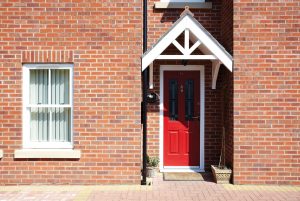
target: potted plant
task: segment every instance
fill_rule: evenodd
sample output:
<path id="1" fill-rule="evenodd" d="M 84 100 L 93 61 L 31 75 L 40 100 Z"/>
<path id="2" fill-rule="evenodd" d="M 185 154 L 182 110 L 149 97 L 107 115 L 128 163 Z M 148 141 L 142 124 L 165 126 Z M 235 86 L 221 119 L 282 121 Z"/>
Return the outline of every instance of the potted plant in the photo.
<path id="1" fill-rule="evenodd" d="M 226 167 L 225 162 L 225 127 L 223 127 L 222 138 L 222 143 L 220 156 L 219 163 L 218 165 L 211 165 L 212 172 L 215 179 L 216 183 L 226 184 L 230 183 L 230 179 L 231 177 L 232 171 L 230 168 Z"/>
<path id="2" fill-rule="evenodd" d="M 157 157 L 149 157 L 147 154 L 147 177 L 154 178 L 156 175 L 157 169 L 159 162 L 159 158 Z"/>

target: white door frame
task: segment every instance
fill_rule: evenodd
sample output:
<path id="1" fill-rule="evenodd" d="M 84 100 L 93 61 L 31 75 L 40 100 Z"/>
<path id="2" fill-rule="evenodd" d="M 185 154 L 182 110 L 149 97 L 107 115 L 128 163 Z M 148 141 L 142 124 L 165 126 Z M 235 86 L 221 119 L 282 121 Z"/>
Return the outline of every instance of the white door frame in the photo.
<path id="1" fill-rule="evenodd" d="M 182 65 L 161 65 L 160 68 L 160 107 L 159 105 L 160 111 L 160 124 L 159 137 L 160 141 L 159 146 L 160 152 L 159 150 L 160 160 L 160 171 L 163 172 L 204 172 L 205 163 L 204 156 L 204 136 L 205 128 L 204 130 L 205 120 L 205 69 L 203 65 L 188 65 L 184 66 Z M 163 166 L 164 159 L 163 161 L 164 151 L 164 121 L 163 117 L 164 89 L 164 71 L 200 71 L 200 162 L 199 166 Z"/>

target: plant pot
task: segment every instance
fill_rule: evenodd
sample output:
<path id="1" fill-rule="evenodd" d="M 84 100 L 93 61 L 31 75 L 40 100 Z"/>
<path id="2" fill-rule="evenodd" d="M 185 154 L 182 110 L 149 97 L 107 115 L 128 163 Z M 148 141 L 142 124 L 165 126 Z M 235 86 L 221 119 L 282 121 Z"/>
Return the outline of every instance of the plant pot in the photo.
<path id="1" fill-rule="evenodd" d="M 230 183 L 231 173 L 232 175 L 232 170 L 228 168 L 222 168 L 222 169 L 217 166 L 211 165 L 211 167 L 214 178 L 216 182 L 216 183 L 221 184 L 228 184 Z"/>
<path id="2" fill-rule="evenodd" d="M 147 167 L 147 177 L 152 178 L 154 178 L 156 175 L 157 171 L 156 167 Z"/>

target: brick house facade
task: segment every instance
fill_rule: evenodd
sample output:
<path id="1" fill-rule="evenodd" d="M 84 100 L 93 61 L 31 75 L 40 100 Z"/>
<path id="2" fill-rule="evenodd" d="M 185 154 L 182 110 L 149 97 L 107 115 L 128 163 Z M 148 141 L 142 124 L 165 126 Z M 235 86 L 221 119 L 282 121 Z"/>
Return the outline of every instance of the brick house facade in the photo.
<path id="1" fill-rule="evenodd" d="M 129 2 L 125 1 L 118 2 L 104 1 L 19 1 L 15 2 L 7 1 L 7 3 L 1 3 L 1 63 L 1 91 L 0 106 L 1 110 L 0 145 L 4 155 L 0 162 L 0 184 L 63 183 L 79 184 L 114 183 L 140 183 L 141 145 L 140 105 L 141 97 L 141 89 L 140 61 L 142 37 L 142 5 L 140 1 Z M 73 122 L 74 150 L 81 150 L 80 159 L 32 158 L 21 158 L 15 159 L 15 150 L 22 149 L 22 64 L 35 64 L 37 63 L 47 63 L 54 64 L 69 63 L 73 65 Z"/>
<path id="2" fill-rule="evenodd" d="M 93 184 L 122 183 L 139 184 L 141 179 L 142 149 L 141 102 L 142 100 L 141 63 L 143 36 L 142 0 L 98 1 L 37 1 L 33 0 L 0 3 L 0 134 L 0 150 L 4 152 L 0 164 L 0 184 L 30 184 L 34 183 L 57 184 Z M 218 164 L 223 126 L 226 132 L 226 164 L 233 169 L 233 184 L 300 184 L 300 69 L 299 14 L 300 4 L 296 0 L 286 1 L 279 0 L 256 2 L 252 0 L 239 1 L 213 0 L 189 5 L 193 16 L 233 57 L 233 73 L 221 64 L 218 76 L 216 89 L 212 89 L 213 75 L 212 61 L 206 60 L 196 60 L 188 61 L 188 65 L 205 66 L 205 88 L 204 151 L 205 171 L 209 171 L 211 164 Z M 70 107 L 70 130 L 72 150 L 59 148 L 55 153 L 55 145 L 46 149 L 24 149 L 27 129 L 33 129 L 23 124 L 26 111 L 38 106 L 24 105 L 24 67 L 32 65 L 32 71 L 45 65 L 53 65 L 47 68 L 49 85 L 52 91 L 52 70 L 56 65 L 67 64 L 71 66 L 70 77 L 73 88 L 68 88 L 71 101 L 66 105 L 51 105 L 46 107 Z M 148 44 L 149 49 L 170 29 L 179 18 L 185 8 L 162 8 L 166 1 L 148 0 Z M 148 105 L 148 155 L 153 156 L 160 156 L 161 151 L 160 120 L 160 102 Z M 153 65 L 153 92 L 160 94 L 161 88 L 160 70 L 162 65 L 182 65 L 182 60 L 154 60 Z M 174 46 L 169 46 L 164 53 L 171 54 L 177 50 Z M 55 112 L 49 108 L 52 121 Z M 46 128 L 52 128 L 52 122 Z"/>
<path id="3" fill-rule="evenodd" d="M 299 89 L 300 71 L 300 55 L 299 49 L 300 45 L 299 18 L 300 5 L 298 1 L 265 1 L 257 3 L 247 0 L 235 2 L 233 6 L 234 11 L 233 46 L 235 66 L 233 79 L 234 87 L 233 109 L 234 129 L 234 181 L 238 184 L 250 183 L 277 184 L 300 184 L 300 178 L 300 143 L 299 139 L 300 129 L 299 119 L 300 97 Z"/>

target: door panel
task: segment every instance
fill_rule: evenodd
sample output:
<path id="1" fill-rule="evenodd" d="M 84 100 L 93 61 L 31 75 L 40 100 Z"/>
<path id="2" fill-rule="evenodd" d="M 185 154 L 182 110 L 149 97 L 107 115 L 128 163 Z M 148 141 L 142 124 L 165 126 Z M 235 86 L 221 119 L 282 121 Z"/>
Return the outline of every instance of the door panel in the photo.
<path id="1" fill-rule="evenodd" d="M 179 135 L 178 131 L 171 131 L 169 132 L 170 142 L 170 150 L 169 154 L 178 154 L 179 152 L 178 139 L 179 141 Z"/>
<path id="2" fill-rule="evenodd" d="M 164 74 L 164 162 L 163 160 L 164 166 L 199 166 L 200 150 L 200 117 L 200 93 L 200 71 L 165 71 Z"/>

